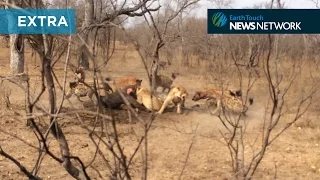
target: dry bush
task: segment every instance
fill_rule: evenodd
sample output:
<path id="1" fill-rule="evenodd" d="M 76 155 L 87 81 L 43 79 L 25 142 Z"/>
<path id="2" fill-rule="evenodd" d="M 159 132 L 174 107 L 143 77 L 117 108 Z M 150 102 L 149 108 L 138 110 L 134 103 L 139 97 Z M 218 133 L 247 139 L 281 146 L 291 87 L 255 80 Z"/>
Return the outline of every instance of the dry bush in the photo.
<path id="1" fill-rule="evenodd" d="M 2 91 L 0 91 L 0 105 L 1 109 L 7 109 L 9 108 L 11 104 L 10 97 L 11 93 L 11 89 L 10 88 L 6 88 L 5 85 L 5 84 L 3 80 L 0 80 L 0 89 L 2 89 Z"/>

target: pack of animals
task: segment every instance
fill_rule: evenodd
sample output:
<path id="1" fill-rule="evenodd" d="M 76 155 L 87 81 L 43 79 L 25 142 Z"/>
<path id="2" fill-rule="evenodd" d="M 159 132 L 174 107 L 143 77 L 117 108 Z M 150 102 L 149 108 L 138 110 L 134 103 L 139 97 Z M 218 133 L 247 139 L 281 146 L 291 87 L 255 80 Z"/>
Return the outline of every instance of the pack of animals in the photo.
<path id="1" fill-rule="evenodd" d="M 98 96 L 103 107 L 113 109 L 123 109 L 126 105 L 123 96 L 127 99 L 131 106 L 141 111 L 156 111 L 156 114 L 163 114 L 168 107 L 176 107 L 176 112 L 181 115 L 188 93 L 186 89 L 182 86 L 171 86 L 177 75 L 173 72 L 171 78 L 164 75 L 156 75 L 156 87 L 154 88 L 162 87 L 162 93 L 155 93 L 152 97 L 150 90 L 146 87 L 142 87 L 142 80 L 132 76 L 128 77 L 122 77 L 114 79 L 106 78 L 100 83 L 96 85 L 92 82 L 85 81 L 85 72 L 83 68 L 79 67 L 74 71 L 75 79 L 73 82 L 69 82 L 69 89 L 65 97 L 67 99 L 74 95 L 82 102 L 80 98 L 87 96 L 93 101 L 95 105 L 98 105 L 98 100 L 95 94 L 96 90 L 103 90 L 103 92 Z M 208 110 L 211 114 L 221 113 L 223 108 L 231 112 L 243 114 L 245 116 L 249 106 L 243 104 L 241 90 L 232 90 L 228 89 L 223 91 L 217 88 L 210 88 L 199 91 L 196 91 L 191 101 L 195 101 L 204 100 Z M 253 98 L 249 98 L 249 105 L 253 105 Z"/>

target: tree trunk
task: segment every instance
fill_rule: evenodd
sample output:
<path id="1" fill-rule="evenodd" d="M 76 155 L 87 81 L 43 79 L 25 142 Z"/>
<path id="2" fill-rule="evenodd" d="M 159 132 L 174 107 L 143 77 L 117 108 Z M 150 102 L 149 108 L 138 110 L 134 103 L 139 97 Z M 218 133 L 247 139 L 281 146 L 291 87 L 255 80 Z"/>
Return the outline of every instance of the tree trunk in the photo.
<path id="1" fill-rule="evenodd" d="M 151 73 L 151 91 L 152 93 L 156 91 L 156 76 L 158 75 L 159 61 L 159 49 L 160 51 L 162 41 L 160 40 L 158 40 L 157 45 L 156 45 L 154 50 L 152 54 L 152 59 L 151 70 L 150 75 Z"/>
<path id="2" fill-rule="evenodd" d="M 23 73 L 24 71 L 24 35 L 16 34 L 11 34 L 10 37 L 10 64 L 11 72 L 12 74 L 16 74 Z M 22 7 L 22 4 L 16 0 L 6 0 L 6 3 L 11 4 L 9 3 Z M 10 7 L 6 6 L 6 10 L 7 9 Z"/>
<path id="3" fill-rule="evenodd" d="M 86 174 L 82 171 L 81 171 L 74 166 L 73 165 L 70 160 L 70 152 L 67 140 L 63 132 L 62 131 L 60 126 L 53 116 L 51 116 L 50 119 L 50 123 L 54 124 L 50 127 L 51 132 L 54 137 L 58 142 L 60 147 L 60 151 L 62 156 L 63 162 L 62 164 L 68 173 L 74 178 L 78 180 L 85 180 L 89 179 Z M 45 50 L 40 53 L 40 57 L 42 64 L 42 74 L 43 72 L 47 83 L 47 88 L 49 95 L 49 99 L 48 97 L 50 109 L 50 114 L 55 114 L 56 112 L 56 94 L 52 72 L 52 68 L 51 63 L 52 55 L 51 48 L 49 48 L 49 44 L 47 40 L 47 36 L 43 34 L 43 49 Z"/>
<path id="4" fill-rule="evenodd" d="M 83 29 L 87 27 L 92 23 L 94 16 L 94 1 L 92 0 L 86 0 L 85 3 L 85 13 L 84 22 L 82 25 L 82 27 Z M 87 53 L 88 53 L 85 46 L 83 45 L 80 49 L 81 53 L 79 58 L 78 65 L 83 67 L 85 69 L 89 69 L 89 57 Z M 85 41 L 89 46 L 90 47 L 92 43 L 91 41 L 90 34 L 90 29 L 87 29 L 83 31 L 83 35 L 82 36 Z"/>
<path id="5" fill-rule="evenodd" d="M 11 72 L 12 74 L 16 74 L 23 73 L 24 71 L 24 36 L 22 35 L 17 34 L 13 34 L 11 35 L 10 36 L 10 64 Z"/>

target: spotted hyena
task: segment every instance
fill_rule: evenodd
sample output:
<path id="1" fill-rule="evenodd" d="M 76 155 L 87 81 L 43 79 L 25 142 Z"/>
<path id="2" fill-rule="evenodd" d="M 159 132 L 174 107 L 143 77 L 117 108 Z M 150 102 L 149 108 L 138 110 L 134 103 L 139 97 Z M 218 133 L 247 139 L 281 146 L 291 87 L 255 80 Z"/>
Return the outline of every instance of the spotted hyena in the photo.
<path id="1" fill-rule="evenodd" d="M 240 90 L 236 91 L 229 90 L 223 91 L 222 91 L 218 89 L 207 89 L 203 91 L 197 91 L 191 100 L 196 101 L 203 99 L 207 100 L 206 101 L 206 104 L 208 109 L 211 114 L 215 114 L 217 111 L 221 112 L 222 108 L 223 108 L 228 111 L 230 111 L 236 113 L 241 113 L 246 116 L 246 113 L 248 109 L 248 106 L 244 105 L 241 98 L 242 94 Z M 253 105 L 253 98 L 249 98 L 249 105 Z M 217 107 L 213 110 L 211 109 L 212 105 L 213 106 Z"/>
<path id="2" fill-rule="evenodd" d="M 73 95 L 75 95 L 80 102 L 84 102 L 79 98 L 87 96 L 93 101 L 96 102 L 96 98 L 94 94 L 94 88 L 93 83 L 86 84 L 81 82 L 69 82 L 69 89 L 66 94 L 66 99 L 68 99 Z M 104 90 L 104 93 L 110 94 L 111 93 L 110 89 L 109 91 L 105 88 L 105 84 L 100 85 L 100 83 L 97 87 L 97 90 Z"/>

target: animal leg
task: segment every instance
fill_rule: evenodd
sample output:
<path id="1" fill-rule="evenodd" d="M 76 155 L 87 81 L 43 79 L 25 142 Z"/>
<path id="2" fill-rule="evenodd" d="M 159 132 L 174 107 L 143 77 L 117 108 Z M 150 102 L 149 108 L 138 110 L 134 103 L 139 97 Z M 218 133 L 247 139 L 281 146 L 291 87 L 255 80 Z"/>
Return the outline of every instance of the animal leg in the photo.
<path id="1" fill-rule="evenodd" d="M 220 100 L 217 100 L 217 106 L 215 110 L 211 111 L 210 106 L 208 102 L 208 100 L 206 100 L 206 103 L 208 111 L 213 115 L 221 108 L 221 104 Z"/>
<path id="2" fill-rule="evenodd" d="M 88 96 L 90 99 L 94 104 L 96 107 L 98 104 L 98 100 L 95 94 L 91 91 L 90 92 L 88 95 Z M 91 92 L 92 92 L 92 93 L 91 94 Z"/>
<path id="3" fill-rule="evenodd" d="M 92 101 L 93 99 L 92 100 L 93 96 L 95 96 L 94 92 L 91 88 L 87 88 L 87 95 Z"/>
<path id="4" fill-rule="evenodd" d="M 126 99 L 128 100 L 130 104 L 136 108 L 137 108 L 143 111 L 146 111 L 146 108 L 135 99 L 131 96 L 129 95 L 125 95 Z"/>
<path id="5" fill-rule="evenodd" d="M 73 91 L 71 89 L 66 93 L 65 98 L 68 99 L 73 95 Z"/>
<path id="6" fill-rule="evenodd" d="M 185 106 L 185 97 L 182 98 L 182 103 L 181 107 L 184 108 Z"/>
<path id="7" fill-rule="evenodd" d="M 83 102 L 78 95 L 77 98 L 80 102 Z"/>
<path id="8" fill-rule="evenodd" d="M 171 101 L 173 99 L 169 98 L 166 98 L 166 99 L 162 105 L 160 109 L 157 113 L 158 114 L 162 114 L 164 110 Z"/>
<path id="9" fill-rule="evenodd" d="M 164 86 L 162 89 L 162 93 L 164 93 L 166 89 Z"/>
<path id="10" fill-rule="evenodd" d="M 181 104 L 181 102 L 177 104 L 177 113 L 180 114 L 182 113 Z"/>
<path id="11" fill-rule="evenodd" d="M 248 111 L 248 107 L 246 106 L 244 106 L 242 114 L 245 116 L 247 116 L 246 113 Z"/>

